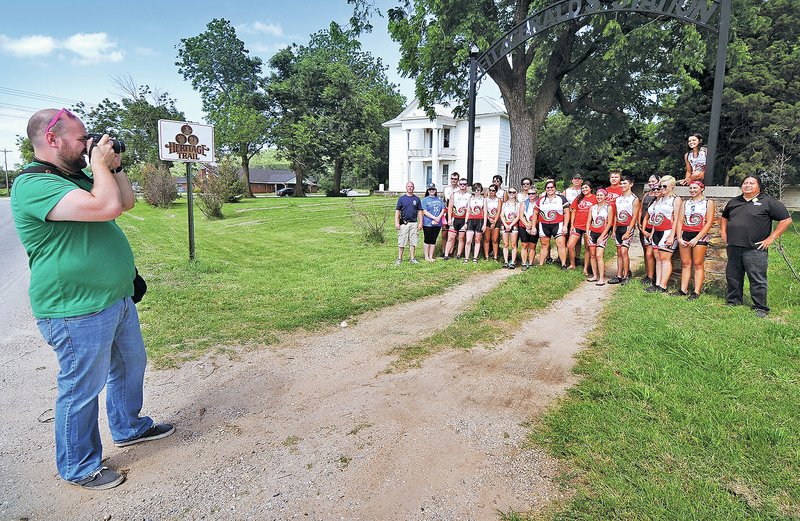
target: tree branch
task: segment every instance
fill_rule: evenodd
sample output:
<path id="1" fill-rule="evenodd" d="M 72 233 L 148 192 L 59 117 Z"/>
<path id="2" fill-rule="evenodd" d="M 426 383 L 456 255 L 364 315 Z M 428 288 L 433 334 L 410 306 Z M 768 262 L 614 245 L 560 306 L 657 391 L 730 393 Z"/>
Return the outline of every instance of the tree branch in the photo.
<path id="1" fill-rule="evenodd" d="M 612 116 L 621 119 L 626 119 L 625 114 L 617 107 L 610 107 L 599 104 L 590 97 L 591 91 L 584 92 L 579 95 L 573 100 L 569 100 L 563 92 L 560 85 L 555 94 L 556 99 L 561 107 L 565 115 L 569 115 L 573 113 L 580 107 L 586 107 L 595 112 Z"/>

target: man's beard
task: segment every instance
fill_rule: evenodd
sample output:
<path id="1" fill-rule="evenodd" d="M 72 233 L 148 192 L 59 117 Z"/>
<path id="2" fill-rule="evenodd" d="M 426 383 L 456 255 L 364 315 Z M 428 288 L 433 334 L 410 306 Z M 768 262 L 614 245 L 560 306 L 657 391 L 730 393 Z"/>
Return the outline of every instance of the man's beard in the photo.
<path id="1" fill-rule="evenodd" d="M 63 165 L 71 172 L 76 173 L 81 171 L 88 166 L 83 153 L 76 157 L 68 157 L 59 152 L 59 158 Z"/>

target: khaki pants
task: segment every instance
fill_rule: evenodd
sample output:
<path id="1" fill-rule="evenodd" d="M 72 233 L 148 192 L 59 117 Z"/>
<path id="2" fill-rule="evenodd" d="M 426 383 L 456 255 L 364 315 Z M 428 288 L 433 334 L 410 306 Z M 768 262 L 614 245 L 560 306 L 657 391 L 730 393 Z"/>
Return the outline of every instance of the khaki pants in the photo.
<path id="1" fill-rule="evenodd" d="M 398 231 L 398 247 L 403 248 L 410 244 L 411 246 L 416 247 L 418 243 L 418 222 L 409 222 L 405 224 L 401 224 L 400 228 Z"/>

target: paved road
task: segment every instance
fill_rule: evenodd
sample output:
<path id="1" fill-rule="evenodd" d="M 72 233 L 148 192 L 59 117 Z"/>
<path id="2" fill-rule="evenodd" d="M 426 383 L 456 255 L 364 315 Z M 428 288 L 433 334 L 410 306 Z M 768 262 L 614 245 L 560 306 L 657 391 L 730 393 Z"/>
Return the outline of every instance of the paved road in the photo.
<path id="1" fill-rule="evenodd" d="M 56 394 L 55 383 L 58 370 L 55 357 L 40 335 L 32 315 L 28 296 L 29 274 L 26 254 L 16 234 L 8 198 L 0 198 L 0 393 L 3 405 L 0 409 L 0 483 L 29 479 L 32 466 L 48 469 L 55 475 L 53 450 L 52 411 Z M 20 497 L 9 497 L 6 486 L 0 486 L 0 518 L 8 518 L 4 513 L 11 506 L 20 501 Z"/>
<path id="2" fill-rule="evenodd" d="M 4 345 L 9 341 L 9 337 L 19 333 L 21 329 L 36 332 L 35 324 L 32 323 L 30 307 L 27 294 L 29 279 L 29 273 L 25 251 L 16 234 L 10 209 L 10 200 L 6 198 L 0 198 L 0 340 Z"/>

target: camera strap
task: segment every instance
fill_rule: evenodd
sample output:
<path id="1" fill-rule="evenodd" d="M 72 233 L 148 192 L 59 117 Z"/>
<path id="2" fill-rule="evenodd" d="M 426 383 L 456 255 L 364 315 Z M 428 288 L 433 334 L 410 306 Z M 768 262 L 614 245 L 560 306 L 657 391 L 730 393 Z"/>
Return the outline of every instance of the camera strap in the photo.
<path id="1" fill-rule="evenodd" d="M 57 175 L 76 184 L 80 189 L 86 189 L 77 182 L 79 181 L 86 181 L 93 185 L 93 179 L 82 171 L 77 174 L 68 174 L 61 171 L 53 164 L 34 157 L 33 159 L 33 163 L 21 171 L 19 175 L 30 173 L 45 173 Z"/>

